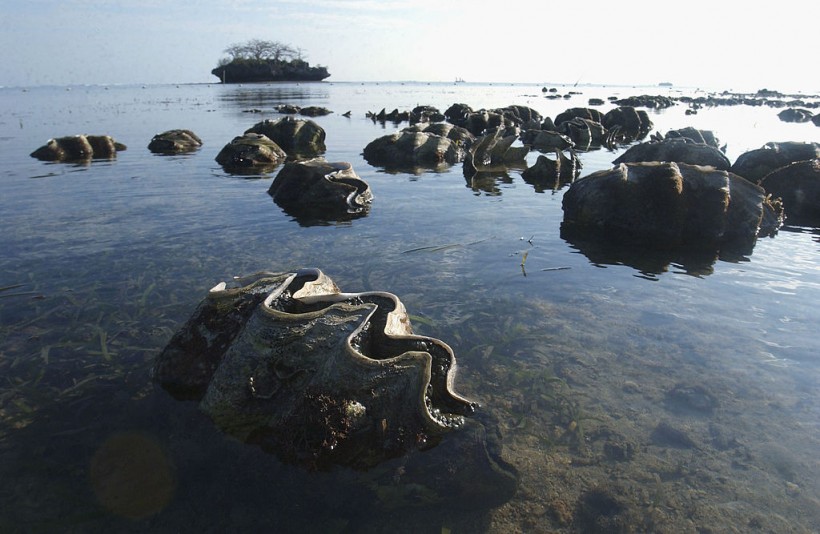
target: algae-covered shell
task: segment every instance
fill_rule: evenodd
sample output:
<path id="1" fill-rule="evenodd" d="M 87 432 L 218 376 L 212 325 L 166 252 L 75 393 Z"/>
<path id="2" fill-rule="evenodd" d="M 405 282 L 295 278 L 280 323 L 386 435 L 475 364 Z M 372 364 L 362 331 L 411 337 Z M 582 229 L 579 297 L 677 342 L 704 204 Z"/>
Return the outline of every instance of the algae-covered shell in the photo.
<path id="1" fill-rule="evenodd" d="M 126 149 L 125 145 L 117 142 L 108 135 L 75 135 L 50 139 L 42 146 L 30 154 L 33 157 L 45 161 L 85 161 L 93 159 L 108 159 L 115 158 L 117 152 Z"/>
<path id="2" fill-rule="evenodd" d="M 221 430 L 242 440 L 257 443 L 291 462 L 323 465 L 336 463 L 365 468 L 422 446 L 431 446 L 444 434 L 460 427 L 477 406 L 453 390 L 457 363 L 451 347 L 439 339 L 413 334 L 408 314 L 398 296 L 385 292 L 342 293 L 329 277 L 316 268 L 287 273 L 259 273 L 230 286 L 224 283 L 214 287 L 188 323 L 174 336 L 155 364 L 155 378 L 170 392 L 182 398 L 199 398 L 201 408 Z"/>
<path id="3" fill-rule="evenodd" d="M 215 158 L 217 162 L 227 168 L 268 167 L 282 162 L 287 156 L 284 150 L 263 134 L 246 134 L 236 137 L 221 150 Z"/>
<path id="4" fill-rule="evenodd" d="M 174 129 L 157 134 L 153 137 L 147 148 L 152 152 L 162 154 L 172 154 L 195 151 L 202 146 L 202 141 L 194 132 L 184 129 Z"/>

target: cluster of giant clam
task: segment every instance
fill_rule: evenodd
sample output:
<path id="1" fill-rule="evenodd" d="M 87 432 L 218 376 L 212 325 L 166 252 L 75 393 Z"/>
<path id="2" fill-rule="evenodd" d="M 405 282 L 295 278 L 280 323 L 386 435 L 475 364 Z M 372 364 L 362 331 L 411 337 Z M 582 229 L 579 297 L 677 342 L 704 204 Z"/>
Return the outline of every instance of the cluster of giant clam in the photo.
<path id="1" fill-rule="evenodd" d="M 432 106 L 419 106 L 411 111 L 367 113 L 373 121 L 411 121 L 411 126 L 376 139 L 363 148 L 363 156 L 370 164 L 391 171 L 417 171 L 442 169 L 461 162 L 468 183 L 512 169 L 520 170 L 523 179 L 542 190 L 574 183 L 581 173 L 580 152 L 634 143 L 646 137 L 653 127 L 647 112 L 632 105 L 660 105 L 647 96 L 617 101 L 620 105 L 604 113 L 590 107 L 571 107 L 551 120 L 528 106 L 512 105 L 504 108 L 474 110 L 466 104 L 454 104 L 442 113 Z M 683 225 L 693 222 L 716 229 L 737 223 L 725 211 L 720 217 L 703 222 L 700 200 L 678 186 L 678 197 L 650 196 L 648 204 L 634 205 L 643 215 L 633 214 L 631 225 L 623 225 L 625 201 L 619 204 L 620 211 L 602 212 L 607 204 L 590 184 L 602 182 L 601 175 L 613 173 L 629 177 L 648 176 L 647 170 L 636 171 L 634 165 L 661 162 L 711 167 L 761 186 L 754 197 L 727 194 L 724 201 L 747 199 L 759 216 L 757 228 L 746 219 L 747 228 L 726 230 L 727 235 L 743 235 L 746 243 L 762 232 L 771 233 L 785 214 L 793 224 L 817 224 L 820 188 L 817 184 L 817 143 L 773 143 L 740 156 L 733 166 L 712 132 L 684 127 L 633 145 L 614 161 L 613 170 L 591 175 L 565 199 L 565 226 L 597 232 L 623 227 L 632 238 L 652 240 L 663 222 L 644 215 L 672 210 L 685 215 Z M 366 215 L 373 197 L 368 184 L 359 178 L 348 162 L 329 163 L 320 157 L 325 151 L 325 132 L 315 121 L 290 117 L 261 121 L 224 146 L 215 159 L 230 173 L 264 173 L 286 162 L 268 191 L 278 205 L 298 220 L 310 220 L 323 216 L 329 220 L 349 219 Z M 107 136 L 77 136 L 55 138 L 31 154 L 36 158 L 52 161 L 73 161 L 113 157 L 126 147 Z M 190 130 L 172 130 L 156 135 L 148 146 L 152 152 L 167 154 L 194 151 L 203 144 Z M 589 196 L 585 203 L 598 202 L 596 218 L 578 217 L 573 205 L 582 190 Z M 541 152 L 534 165 L 527 166 L 526 158 L 531 149 Z M 631 185 L 618 194 L 646 197 Z M 714 180 L 701 180 L 701 187 L 725 187 Z M 680 173 L 681 181 L 688 183 L 698 171 Z M 751 161 L 769 172 L 761 174 L 750 169 Z M 726 187 L 740 183 L 726 177 Z M 776 170 L 777 176 L 767 180 L 766 175 Z M 682 244 L 674 240 L 666 244 Z"/>
<path id="2" fill-rule="evenodd" d="M 290 462 L 318 468 L 341 464 L 364 469 L 412 451 L 432 449 L 447 435 L 470 434 L 453 449 L 461 464 L 486 466 L 487 486 L 504 488 L 499 494 L 509 497 L 515 489 L 515 471 L 502 462 L 473 413 L 477 406 L 454 391 L 455 357 L 449 346 L 437 339 L 413 334 L 405 309 L 396 295 L 381 292 L 343 293 L 318 269 L 284 273 L 261 273 L 215 286 L 156 360 L 155 379 L 176 398 L 198 400 L 203 411 L 226 433 L 256 444 Z M 580 178 L 580 152 L 629 144 L 645 138 L 653 127 L 648 115 L 625 102 L 605 114 L 590 108 L 570 108 L 553 120 L 524 105 L 479 111 L 456 103 L 442 113 L 428 105 L 406 112 L 367 114 L 375 122 L 410 120 L 411 126 L 371 141 L 362 152 L 369 164 L 391 171 L 421 172 L 461 164 L 467 182 L 518 168 L 523 179 L 545 189 L 571 184 L 563 198 L 562 235 L 592 258 L 598 245 L 617 239 L 651 245 L 657 250 L 678 249 L 708 251 L 730 247 L 748 250 L 759 235 L 777 232 L 785 213 L 794 224 L 820 225 L 820 146 L 816 143 L 772 143 L 744 154 L 732 165 L 712 132 L 684 127 L 633 145 L 614 161 L 614 167 Z M 357 176 L 349 163 L 324 161 L 325 131 L 314 121 L 289 117 L 259 122 L 223 147 L 215 159 L 230 172 L 261 173 L 283 164 L 267 193 L 293 217 L 340 219 L 365 215 L 373 196 L 367 183 Z M 48 161 L 73 161 L 114 157 L 124 146 L 107 136 L 75 136 L 52 139 L 31 156 Z M 155 136 L 148 147 L 154 153 L 169 154 L 196 151 L 203 142 L 189 130 L 172 130 Z M 531 149 L 541 153 L 532 167 L 525 160 Z M 458 486 L 468 492 L 469 480 Z M 460 471 L 449 457 L 452 472 Z"/>
<path id="3" fill-rule="evenodd" d="M 820 150 L 817 143 L 772 143 L 744 154 L 732 165 L 712 131 L 685 128 L 651 136 L 650 140 L 633 144 L 649 135 L 653 125 L 646 112 L 629 105 L 620 105 L 604 114 L 594 108 L 569 108 L 553 120 L 524 105 L 477 111 L 464 104 L 454 104 L 443 113 L 448 123 L 427 124 L 420 110 L 431 113 L 428 107 L 414 109 L 407 117 L 419 122 L 393 134 L 380 137 L 366 146 L 363 155 L 370 164 L 389 170 L 436 169 L 461 162 L 468 182 L 518 169 L 523 179 L 541 189 L 572 184 L 564 198 L 564 236 L 568 239 L 621 239 L 657 247 L 748 252 L 758 235 L 772 235 L 787 216 L 791 224 L 820 224 L 820 180 L 817 160 Z M 579 179 L 581 164 L 579 152 L 632 144 L 614 163 L 614 168 Z M 531 149 L 542 153 L 531 167 L 524 161 Z"/>

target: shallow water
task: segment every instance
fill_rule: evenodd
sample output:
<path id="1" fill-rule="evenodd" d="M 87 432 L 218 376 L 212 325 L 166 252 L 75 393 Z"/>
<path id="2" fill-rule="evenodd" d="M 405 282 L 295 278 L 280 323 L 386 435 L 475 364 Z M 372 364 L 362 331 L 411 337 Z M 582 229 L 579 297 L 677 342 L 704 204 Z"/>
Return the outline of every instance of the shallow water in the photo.
<path id="1" fill-rule="evenodd" d="M 460 164 L 440 172 L 390 173 L 365 163 L 360 152 L 369 141 L 407 125 L 375 124 L 364 113 L 427 104 L 443 110 L 459 101 L 476 108 L 524 104 L 550 118 L 593 97 L 697 93 L 657 88 L 558 87 L 559 93 L 581 92 L 566 99 L 547 100 L 537 85 L 320 83 L 233 86 L 207 85 L 0 89 L 0 145 L 6 161 L 0 174 L 0 457 L 1 531 L 205 531 L 250 530 L 356 532 L 395 529 L 410 531 L 581 531 L 627 524 L 639 532 L 810 532 L 820 530 L 819 451 L 820 308 L 819 231 L 785 227 L 773 238 L 760 239 L 748 257 L 692 261 L 611 250 L 590 257 L 560 237 L 562 190 L 539 192 L 516 171 L 476 183 L 465 181 Z M 150 383 L 152 361 L 211 286 L 224 279 L 261 270 L 284 271 L 306 266 L 320 267 L 345 291 L 384 290 L 400 296 L 420 333 L 442 339 L 453 347 L 460 367 L 456 389 L 477 400 L 501 438 L 504 459 L 518 469 L 521 481 L 515 498 L 495 510 L 463 512 L 457 494 L 440 506 L 377 509 L 356 491 L 376 473 L 308 473 L 220 435 L 191 403 L 173 401 Z M 328 161 L 349 161 L 376 197 L 368 216 L 346 222 L 319 224 L 286 216 L 266 192 L 274 175 L 229 175 L 213 159 L 222 146 L 259 120 L 278 117 L 275 104 L 324 105 L 336 113 L 313 119 L 327 131 Z M 731 159 L 768 141 L 819 141 L 814 125 L 782 123 L 772 107 L 710 107 L 688 117 L 680 106 L 650 114 L 658 132 L 689 126 L 715 131 Z M 129 147 L 114 160 L 83 165 L 42 163 L 27 156 L 49 138 L 77 133 L 108 134 Z M 123 447 L 157 474 L 140 493 L 155 496 L 144 503 L 125 490 L 100 486 L 100 458 Z M 174 128 L 190 128 L 205 141 L 198 153 L 156 157 L 145 148 L 155 133 Z M 622 150 L 582 153 L 583 175 L 609 166 Z M 391 479 L 400 493 L 410 486 L 397 475 Z"/>

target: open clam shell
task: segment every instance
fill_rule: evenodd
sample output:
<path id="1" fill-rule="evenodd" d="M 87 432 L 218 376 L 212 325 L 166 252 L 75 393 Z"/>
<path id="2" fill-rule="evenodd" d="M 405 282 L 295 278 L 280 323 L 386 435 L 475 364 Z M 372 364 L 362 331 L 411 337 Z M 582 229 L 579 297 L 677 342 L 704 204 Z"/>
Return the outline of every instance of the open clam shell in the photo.
<path id="1" fill-rule="evenodd" d="M 201 408 L 221 430 L 246 442 L 255 443 L 289 461 L 317 468 L 338 463 L 364 469 L 412 450 L 434 446 L 449 431 L 460 428 L 477 405 L 455 392 L 456 359 L 451 348 L 441 340 L 414 334 L 404 306 L 396 295 L 385 292 L 344 293 L 319 269 L 306 269 L 291 273 L 263 273 L 214 287 L 190 321 L 172 340 L 160 356 L 154 369 L 157 380 L 173 394 L 182 382 L 182 398 L 201 392 Z M 179 380 L 179 376 L 198 376 L 194 384 Z"/>

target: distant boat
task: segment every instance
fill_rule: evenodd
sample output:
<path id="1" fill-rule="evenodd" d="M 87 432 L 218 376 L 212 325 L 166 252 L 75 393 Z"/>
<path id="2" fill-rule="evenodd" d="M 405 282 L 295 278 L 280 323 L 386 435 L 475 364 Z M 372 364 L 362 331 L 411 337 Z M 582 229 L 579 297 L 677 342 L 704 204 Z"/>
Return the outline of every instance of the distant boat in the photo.
<path id="1" fill-rule="evenodd" d="M 658 85 L 661 87 L 671 87 L 674 85 L 670 82 L 660 82 Z"/>
<path id="2" fill-rule="evenodd" d="M 465 81 L 464 79 L 460 77 L 456 77 L 455 79 L 455 83 L 465 83 Z"/>

